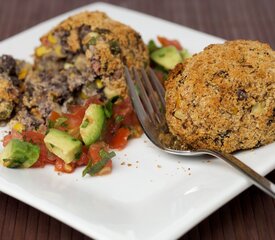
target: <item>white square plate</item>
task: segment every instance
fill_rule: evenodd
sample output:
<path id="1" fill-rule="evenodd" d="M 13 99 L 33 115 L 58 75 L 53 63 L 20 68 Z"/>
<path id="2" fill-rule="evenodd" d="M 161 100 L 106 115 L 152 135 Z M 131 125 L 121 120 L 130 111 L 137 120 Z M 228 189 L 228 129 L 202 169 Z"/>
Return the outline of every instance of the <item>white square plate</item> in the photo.
<path id="1" fill-rule="evenodd" d="M 77 170 L 72 174 L 63 174 L 59 176 L 51 166 L 39 169 L 14 170 L 0 167 L 0 190 L 54 217 L 93 238 L 118 240 L 129 239 L 174 239 L 183 234 L 215 210 L 245 189 L 250 185 L 249 181 L 224 162 L 215 160 L 209 162 L 207 158 L 187 157 L 181 158 L 166 154 L 156 149 L 144 136 L 139 139 L 130 141 L 129 145 L 124 151 L 118 152 L 114 160 L 114 169 L 111 175 L 103 177 L 81 177 L 82 168 Z M 178 40 L 193 53 L 198 52 L 211 43 L 219 43 L 224 40 L 182 26 L 140 13 L 103 3 L 96 3 L 72 11 L 40 24 L 0 43 L 0 54 L 11 54 L 18 58 L 30 60 L 34 47 L 39 44 L 39 37 L 68 16 L 84 10 L 100 10 L 105 12 L 111 17 L 129 25 L 141 33 L 145 42 L 159 35 Z M 269 145 L 253 151 L 247 151 L 235 154 L 242 160 L 261 174 L 266 174 L 275 168 L 274 143 Z M 124 161 L 125 165 L 121 165 Z"/>

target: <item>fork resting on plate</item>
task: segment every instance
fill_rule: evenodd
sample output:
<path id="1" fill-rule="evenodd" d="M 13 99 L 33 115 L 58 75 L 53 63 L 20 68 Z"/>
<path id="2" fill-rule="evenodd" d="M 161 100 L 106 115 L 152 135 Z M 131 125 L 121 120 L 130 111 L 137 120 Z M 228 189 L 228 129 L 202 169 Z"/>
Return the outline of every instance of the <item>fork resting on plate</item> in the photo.
<path id="1" fill-rule="evenodd" d="M 245 175 L 260 189 L 275 199 L 275 185 L 266 178 L 260 175 L 237 158 L 230 154 L 208 149 L 177 150 L 166 146 L 159 138 L 160 129 L 168 129 L 166 124 L 165 113 L 165 98 L 164 100 L 165 90 L 152 69 L 148 69 L 148 73 L 143 69 L 138 70 L 133 68 L 131 72 L 126 66 L 125 68 L 125 74 L 129 92 L 135 111 L 146 136 L 150 139 L 155 146 L 168 153 L 176 155 L 187 156 L 196 156 L 204 154 L 210 155 L 216 157 L 225 161 Z"/>

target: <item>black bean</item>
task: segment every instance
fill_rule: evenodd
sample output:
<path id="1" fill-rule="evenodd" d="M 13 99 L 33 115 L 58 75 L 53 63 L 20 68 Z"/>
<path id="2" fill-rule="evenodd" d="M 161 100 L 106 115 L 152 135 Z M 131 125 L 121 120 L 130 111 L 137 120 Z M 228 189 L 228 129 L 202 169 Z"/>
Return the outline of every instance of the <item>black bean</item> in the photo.
<path id="1" fill-rule="evenodd" d="M 255 144 L 254 148 L 258 148 L 258 147 L 262 146 L 262 145 L 261 141 L 258 141 L 256 145 Z"/>
<path id="2" fill-rule="evenodd" d="M 85 24 L 81 26 L 78 31 L 79 31 L 79 38 L 82 39 L 90 32 L 91 32 L 91 27 L 89 25 L 85 25 Z"/>
<path id="3" fill-rule="evenodd" d="M 237 97 L 239 98 L 237 98 L 239 101 L 246 100 L 248 96 L 247 95 L 246 91 L 242 89 L 238 89 L 237 92 Z"/>
<path id="4" fill-rule="evenodd" d="M 274 121 L 275 120 L 271 119 L 267 121 L 267 126 L 271 126 L 271 125 Z"/>
<path id="5" fill-rule="evenodd" d="M 60 43 L 63 47 L 67 47 L 68 46 L 67 39 L 70 35 L 70 32 L 66 30 L 63 30 L 58 33 L 60 39 Z"/>
<path id="6" fill-rule="evenodd" d="M 232 131 L 230 130 L 226 130 L 226 131 L 219 134 L 218 135 L 222 138 L 229 137 L 229 136 Z"/>
<path id="7" fill-rule="evenodd" d="M 134 35 L 136 39 L 137 42 L 140 42 L 141 40 L 141 35 L 137 33 L 134 34 L 136 35 Z"/>
<path id="8" fill-rule="evenodd" d="M 14 76 L 10 76 L 10 78 L 12 82 L 12 83 L 14 86 L 19 87 L 21 83 L 21 81 L 17 78 L 19 77 Z"/>
<path id="9" fill-rule="evenodd" d="M 213 75 L 220 77 L 225 78 L 229 76 L 228 72 L 224 70 L 221 70 L 217 72 Z"/>
<path id="10" fill-rule="evenodd" d="M 16 62 L 13 57 L 12 57 L 9 55 L 2 55 L 0 58 L 0 65 L 3 71 L 4 72 L 5 72 L 10 75 L 15 75 L 16 63 Z"/>
<path id="11" fill-rule="evenodd" d="M 96 32 L 100 34 L 108 34 L 112 32 L 108 29 L 102 28 L 96 28 L 95 31 Z"/>

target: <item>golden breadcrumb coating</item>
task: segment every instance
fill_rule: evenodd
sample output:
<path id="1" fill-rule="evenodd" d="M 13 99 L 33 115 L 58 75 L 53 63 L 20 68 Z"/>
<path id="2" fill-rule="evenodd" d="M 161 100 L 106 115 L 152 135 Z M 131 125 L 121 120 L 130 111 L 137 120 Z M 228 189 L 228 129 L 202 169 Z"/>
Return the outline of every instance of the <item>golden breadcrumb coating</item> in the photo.
<path id="1" fill-rule="evenodd" d="M 236 40 L 223 43 L 210 45 L 201 52 L 195 55 L 182 64 L 177 65 L 168 78 L 166 85 L 166 101 L 167 107 L 166 117 L 171 133 L 193 148 L 207 148 L 227 152 L 231 152 L 242 149 L 248 149 L 267 144 L 275 140 L 275 52 L 271 49 L 269 45 L 256 41 Z"/>

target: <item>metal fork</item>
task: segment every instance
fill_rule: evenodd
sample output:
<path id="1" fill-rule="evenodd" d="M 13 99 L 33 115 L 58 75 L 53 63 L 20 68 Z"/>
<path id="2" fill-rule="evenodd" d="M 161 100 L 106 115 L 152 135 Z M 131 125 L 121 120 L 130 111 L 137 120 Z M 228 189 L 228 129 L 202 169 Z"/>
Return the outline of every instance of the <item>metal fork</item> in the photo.
<path id="1" fill-rule="evenodd" d="M 184 150 L 176 150 L 166 146 L 159 140 L 159 131 L 167 128 L 165 116 L 165 91 L 162 85 L 152 69 L 148 69 L 148 75 L 144 69 L 137 70 L 133 68 L 130 75 L 130 70 L 125 66 L 125 74 L 127 82 L 129 94 L 136 113 L 144 132 L 154 145 L 166 152 L 171 154 L 183 156 L 196 156 L 206 154 L 216 157 L 225 161 L 245 175 L 260 189 L 275 199 L 275 185 L 270 181 L 256 172 L 248 166 L 232 155 L 230 154 L 208 149 Z"/>

